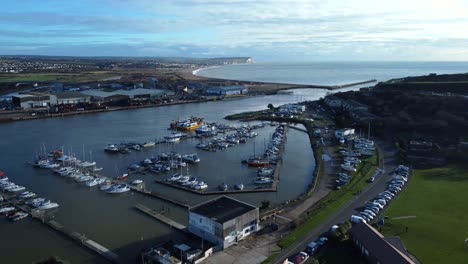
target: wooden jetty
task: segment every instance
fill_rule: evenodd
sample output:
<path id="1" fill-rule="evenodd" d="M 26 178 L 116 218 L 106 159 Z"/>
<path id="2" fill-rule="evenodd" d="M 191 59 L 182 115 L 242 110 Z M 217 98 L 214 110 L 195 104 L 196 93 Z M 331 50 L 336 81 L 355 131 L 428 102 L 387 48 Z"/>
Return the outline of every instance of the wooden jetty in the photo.
<path id="1" fill-rule="evenodd" d="M 173 220 L 172 220 L 158 212 L 157 211 L 145 206 L 141 204 L 136 204 L 135 207 L 136 208 L 146 214 L 172 227 L 184 232 L 187 232 L 187 227 Z"/>
<path id="2" fill-rule="evenodd" d="M 75 232 L 67 231 L 65 227 L 61 224 L 55 220 L 50 219 L 50 215 L 46 214 L 50 211 L 34 209 L 24 204 L 22 204 L 20 200 L 15 199 L 15 196 L 10 196 L 7 202 L 18 209 L 23 211 L 31 215 L 33 219 L 35 219 L 68 238 L 96 253 L 112 263 L 120 263 L 119 256 L 110 250 L 96 242 L 79 233 Z"/>

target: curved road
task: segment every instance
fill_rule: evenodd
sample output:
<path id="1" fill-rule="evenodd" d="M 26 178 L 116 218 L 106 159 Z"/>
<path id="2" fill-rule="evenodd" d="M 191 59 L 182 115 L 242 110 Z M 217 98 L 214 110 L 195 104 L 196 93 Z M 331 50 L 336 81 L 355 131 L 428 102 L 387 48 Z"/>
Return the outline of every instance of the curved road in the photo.
<path id="1" fill-rule="evenodd" d="M 391 179 L 391 170 L 398 165 L 395 158 L 396 154 L 396 149 L 390 144 L 382 141 L 374 140 L 379 150 L 379 153 L 383 153 L 380 162 L 380 169 L 384 171 L 378 175 L 373 183 L 371 183 L 362 190 L 361 194 L 357 195 L 350 201 L 329 217 L 302 239 L 286 249 L 281 251 L 277 258 L 271 262 L 277 264 L 281 264 L 287 258 L 292 255 L 305 249 L 307 244 L 318 239 L 320 235 L 329 230 L 332 225 L 349 220 L 351 215 L 357 213 L 359 208 L 361 208 L 367 201 L 371 200 L 381 192 L 385 190 L 387 186 L 387 182 Z"/>

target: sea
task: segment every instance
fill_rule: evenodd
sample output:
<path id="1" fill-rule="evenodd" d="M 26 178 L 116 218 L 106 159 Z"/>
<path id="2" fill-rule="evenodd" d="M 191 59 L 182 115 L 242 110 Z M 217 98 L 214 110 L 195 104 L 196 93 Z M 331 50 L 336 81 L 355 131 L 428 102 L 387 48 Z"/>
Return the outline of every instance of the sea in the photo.
<path id="1" fill-rule="evenodd" d="M 206 77 L 237 80 L 248 81 L 271 82 L 310 85 L 340 85 L 370 80 L 385 81 L 396 78 L 400 78 L 408 76 L 414 76 L 427 75 L 431 73 L 443 74 L 462 73 L 468 72 L 468 62 L 309 62 L 293 63 L 283 62 L 279 63 L 265 62 L 245 64 L 237 64 L 215 67 L 203 68 L 195 71 L 194 74 Z"/>
<path id="2" fill-rule="evenodd" d="M 194 148 L 201 140 L 193 138 L 176 144 L 162 144 L 152 148 L 124 155 L 110 155 L 103 151 L 107 144 L 136 141 L 159 140 L 170 133 L 168 126 L 174 120 L 197 116 L 209 121 L 238 126 L 245 125 L 239 122 L 223 120 L 226 115 L 247 111 L 266 109 L 268 104 L 278 105 L 319 99 L 331 91 L 323 89 L 295 89 L 292 93 L 267 96 L 256 96 L 238 99 L 89 114 L 0 124 L 0 169 L 14 182 L 37 194 L 61 205 L 54 215 L 54 220 L 63 225 L 66 230 L 80 233 L 112 250 L 126 263 L 135 263 L 140 249 L 152 246 L 163 238 L 177 237 L 177 232 L 165 225 L 135 210 L 134 205 L 141 204 L 165 212 L 166 216 L 187 225 L 187 211 L 163 201 L 134 193 L 112 196 L 99 190 L 56 175 L 49 171 L 34 169 L 29 163 L 45 148 L 49 150 L 59 148 L 84 160 L 96 161 L 99 167 L 103 167 L 102 175 L 114 177 L 125 172 L 128 165 L 167 152 L 174 151 L 183 154 L 198 153 L 201 159 L 200 163 L 189 167 L 190 174 L 208 183 L 212 191 L 221 183 L 226 182 L 230 188 L 241 181 L 248 188 L 254 188 L 255 170 L 241 164 L 241 160 L 263 150 L 271 138 L 274 128 L 268 125 L 258 130 L 259 136 L 243 144 L 217 152 L 204 152 Z M 426 63 L 346 63 L 260 63 L 226 66 L 200 70 L 197 74 L 210 77 L 256 81 L 308 84 L 323 84 L 330 85 L 374 79 L 381 81 L 393 78 L 432 73 L 468 72 L 468 63 L 436 62 Z M 1 263 L 32 263 L 48 256 L 56 255 L 73 263 L 105 263 L 100 257 L 35 220 L 30 218 L 17 222 L 11 222 L 0 214 L 0 241 Z M 306 133 L 291 128 L 287 135 L 278 193 L 257 193 L 232 195 L 238 199 L 259 206 L 263 200 L 268 200 L 273 204 L 287 203 L 305 192 L 313 180 L 314 161 L 313 152 Z M 147 187 L 154 192 L 193 206 L 215 197 L 192 194 L 159 184 L 155 180 L 166 180 L 173 172 L 159 174 L 147 173 L 131 177 L 144 180 Z M 335 91 L 349 91 L 359 87 L 349 87 Z"/>

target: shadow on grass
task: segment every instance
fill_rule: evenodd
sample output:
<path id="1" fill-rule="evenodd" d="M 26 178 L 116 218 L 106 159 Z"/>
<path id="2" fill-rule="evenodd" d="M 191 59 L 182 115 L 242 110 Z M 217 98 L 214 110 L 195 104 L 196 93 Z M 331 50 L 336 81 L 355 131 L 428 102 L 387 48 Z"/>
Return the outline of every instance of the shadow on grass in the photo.
<path id="1" fill-rule="evenodd" d="M 425 180 L 438 181 L 453 181 L 455 182 L 468 181 L 468 166 L 457 166 L 455 167 L 443 168 L 439 168 L 428 170 L 424 170 L 420 172 L 422 176 Z"/>

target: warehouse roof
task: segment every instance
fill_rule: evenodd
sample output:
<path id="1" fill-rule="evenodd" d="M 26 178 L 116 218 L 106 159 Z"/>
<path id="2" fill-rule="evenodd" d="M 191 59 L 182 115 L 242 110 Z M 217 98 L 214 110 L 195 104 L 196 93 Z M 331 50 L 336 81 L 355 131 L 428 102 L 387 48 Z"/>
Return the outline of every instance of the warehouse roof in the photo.
<path id="1" fill-rule="evenodd" d="M 190 211 L 203 216 L 209 218 L 214 221 L 219 223 L 223 223 L 253 210 L 257 209 L 256 207 L 232 198 L 225 196 L 220 197 L 196 206 L 190 209 Z"/>

